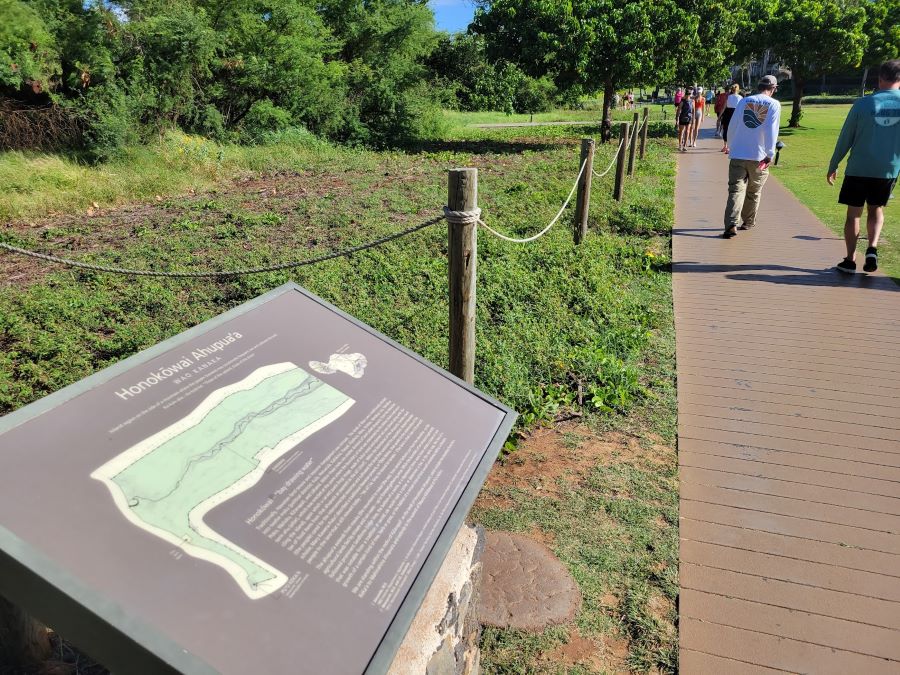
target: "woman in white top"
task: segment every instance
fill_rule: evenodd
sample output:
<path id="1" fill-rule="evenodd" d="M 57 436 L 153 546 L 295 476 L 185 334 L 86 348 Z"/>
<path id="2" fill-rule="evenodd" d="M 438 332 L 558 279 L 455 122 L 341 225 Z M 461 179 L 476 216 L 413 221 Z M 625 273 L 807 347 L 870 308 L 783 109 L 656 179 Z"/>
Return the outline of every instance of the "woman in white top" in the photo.
<path id="1" fill-rule="evenodd" d="M 722 115 L 722 135 L 724 144 L 721 152 L 725 153 L 729 153 L 728 140 L 728 127 L 738 103 L 743 97 L 738 93 L 740 86 L 735 83 L 731 85 L 729 94 L 726 101 L 726 106 Z"/>

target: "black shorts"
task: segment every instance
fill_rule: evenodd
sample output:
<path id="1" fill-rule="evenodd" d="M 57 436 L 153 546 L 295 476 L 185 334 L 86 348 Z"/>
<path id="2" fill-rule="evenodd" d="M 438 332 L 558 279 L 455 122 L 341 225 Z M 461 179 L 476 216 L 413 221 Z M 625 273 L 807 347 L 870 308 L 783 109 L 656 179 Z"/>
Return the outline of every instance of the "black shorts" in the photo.
<path id="1" fill-rule="evenodd" d="M 898 179 L 854 176 L 848 175 L 844 177 L 839 196 L 839 203 L 854 207 L 861 207 L 867 203 L 872 207 L 886 206 Z"/>

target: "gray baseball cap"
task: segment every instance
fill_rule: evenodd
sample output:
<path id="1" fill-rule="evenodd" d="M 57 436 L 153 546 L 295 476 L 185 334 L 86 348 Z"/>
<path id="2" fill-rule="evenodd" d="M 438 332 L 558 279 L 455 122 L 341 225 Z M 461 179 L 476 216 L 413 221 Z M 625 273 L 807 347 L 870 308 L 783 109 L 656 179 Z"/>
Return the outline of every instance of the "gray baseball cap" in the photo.
<path id="1" fill-rule="evenodd" d="M 764 75 L 759 81 L 758 86 L 768 88 L 775 87 L 779 84 L 775 76 L 769 75 Z"/>

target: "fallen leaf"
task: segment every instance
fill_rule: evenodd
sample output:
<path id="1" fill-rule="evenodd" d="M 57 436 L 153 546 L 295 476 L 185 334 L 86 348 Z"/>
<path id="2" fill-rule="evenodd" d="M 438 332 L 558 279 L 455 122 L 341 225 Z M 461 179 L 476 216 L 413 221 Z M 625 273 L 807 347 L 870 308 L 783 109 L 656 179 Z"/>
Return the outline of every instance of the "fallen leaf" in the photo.
<path id="1" fill-rule="evenodd" d="M 92 207 L 95 209 L 99 209 L 99 204 L 95 201 L 93 202 L 92 203 Z"/>

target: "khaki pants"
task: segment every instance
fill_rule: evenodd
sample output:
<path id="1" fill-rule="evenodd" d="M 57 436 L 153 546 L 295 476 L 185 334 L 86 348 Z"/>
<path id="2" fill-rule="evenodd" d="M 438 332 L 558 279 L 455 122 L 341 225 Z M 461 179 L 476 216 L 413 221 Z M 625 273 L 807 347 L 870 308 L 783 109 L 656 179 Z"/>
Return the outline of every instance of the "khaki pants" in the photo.
<path id="1" fill-rule="evenodd" d="M 768 177 L 768 169 L 759 169 L 759 161 L 753 160 L 731 159 L 729 164 L 728 199 L 724 216 L 724 226 L 725 232 L 742 224 L 749 229 L 754 226 L 762 189 Z"/>

